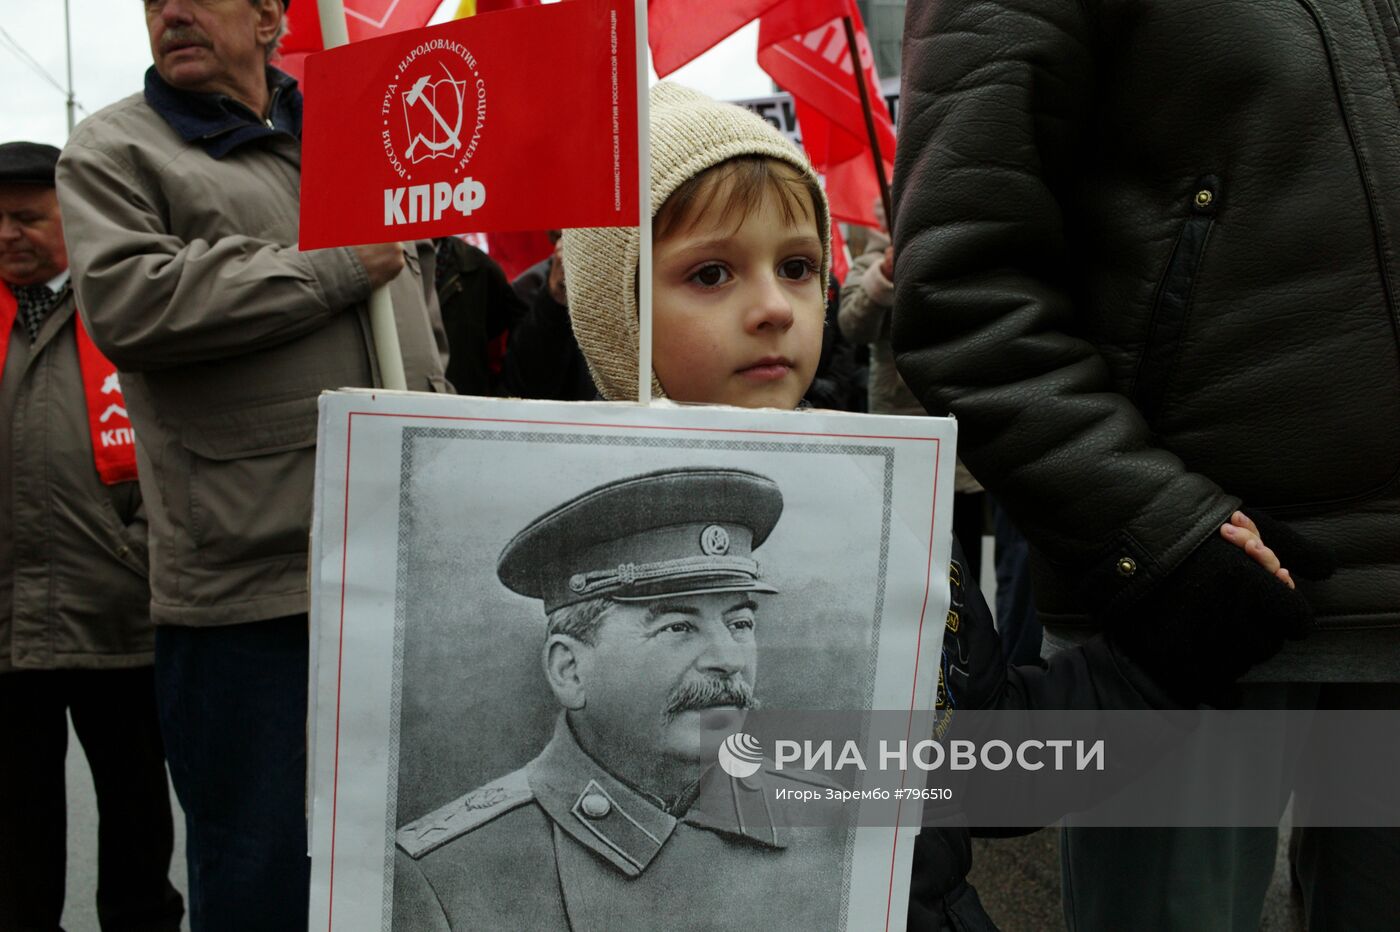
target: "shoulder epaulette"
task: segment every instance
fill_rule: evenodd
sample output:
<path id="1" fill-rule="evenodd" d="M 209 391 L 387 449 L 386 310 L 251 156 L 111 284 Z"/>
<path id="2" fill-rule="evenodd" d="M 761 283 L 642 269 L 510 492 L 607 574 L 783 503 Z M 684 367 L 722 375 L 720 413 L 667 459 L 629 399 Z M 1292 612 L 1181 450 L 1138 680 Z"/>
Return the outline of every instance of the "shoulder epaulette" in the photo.
<path id="1" fill-rule="evenodd" d="M 412 857 L 418 859 L 455 839 L 532 800 L 533 793 L 528 784 L 524 768 L 478 788 L 400 828 L 396 835 L 396 846 Z"/>

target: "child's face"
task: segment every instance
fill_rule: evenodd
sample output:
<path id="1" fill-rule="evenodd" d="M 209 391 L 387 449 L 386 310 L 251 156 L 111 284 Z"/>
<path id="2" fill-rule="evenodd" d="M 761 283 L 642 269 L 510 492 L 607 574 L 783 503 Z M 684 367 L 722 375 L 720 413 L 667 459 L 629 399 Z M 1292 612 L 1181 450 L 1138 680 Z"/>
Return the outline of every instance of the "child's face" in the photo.
<path id="1" fill-rule="evenodd" d="M 804 204 L 805 212 L 788 223 L 775 192 L 765 188 L 762 201 L 749 210 L 736 231 L 733 218 L 707 216 L 654 242 L 653 299 L 654 317 L 653 366 L 668 397 L 680 401 L 794 409 L 814 377 L 821 349 L 825 310 L 820 273 L 823 251 L 810 204 Z"/>

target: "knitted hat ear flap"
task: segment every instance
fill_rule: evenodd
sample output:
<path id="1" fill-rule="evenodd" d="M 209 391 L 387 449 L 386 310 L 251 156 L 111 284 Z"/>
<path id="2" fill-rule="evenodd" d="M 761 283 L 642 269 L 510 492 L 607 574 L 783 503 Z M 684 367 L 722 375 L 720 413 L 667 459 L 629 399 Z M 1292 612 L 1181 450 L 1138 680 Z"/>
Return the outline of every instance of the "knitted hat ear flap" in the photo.
<path id="1" fill-rule="evenodd" d="M 574 333 L 600 393 L 608 400 L 637 400 L 638 334 L 637 280 L 640 239 L 637 227 L 565 229 L 561 242 L 569 307 Z M 744 156 L 766 157 L 791 165 L 818 193 L 824 190 L 806 157 L 765 120 L 737 105 L 718 102 L 692 90 L 663 81 L 650 89 L 651 220 L 670 196 L 687 180 L 729 159 Z M 824 191 L 813 205 L 823 248 L 821 273 L 822 293 L 826 293 L 831 266 L 830 215 Z M 653 370 L 652 396 L 666 397 Z"/>

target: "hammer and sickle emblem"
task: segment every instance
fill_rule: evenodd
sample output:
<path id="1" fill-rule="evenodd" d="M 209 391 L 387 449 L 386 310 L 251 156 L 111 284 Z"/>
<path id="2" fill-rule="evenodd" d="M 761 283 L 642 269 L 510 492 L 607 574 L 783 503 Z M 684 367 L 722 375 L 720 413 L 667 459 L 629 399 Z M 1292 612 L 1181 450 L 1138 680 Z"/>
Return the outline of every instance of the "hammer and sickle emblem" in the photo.
<path id="1" fill-rule="evenodd" d="M 430 80 L 430 75 L 421 76 L 404 97 L 405 107 L 410 109 L 420 103 L 427 108 L 434 120 L 449 137 L 439 142 L 428 138 L 421 133 L 416 133 L 404 154 L 405 159 L 413 160 L 415 150 L 420 142 L 428 149 L 435 153 L 461 147 L 460 134 L 463 117 L 464 89 L 466 83 L 457 81 L 442 63 L 439 63 L 447 78 L 447 82 L 454 90 L 457 101 L 457 114 L 455 126 L 450 126 L 435 106 L 432 99 L 424 93 Z"/>

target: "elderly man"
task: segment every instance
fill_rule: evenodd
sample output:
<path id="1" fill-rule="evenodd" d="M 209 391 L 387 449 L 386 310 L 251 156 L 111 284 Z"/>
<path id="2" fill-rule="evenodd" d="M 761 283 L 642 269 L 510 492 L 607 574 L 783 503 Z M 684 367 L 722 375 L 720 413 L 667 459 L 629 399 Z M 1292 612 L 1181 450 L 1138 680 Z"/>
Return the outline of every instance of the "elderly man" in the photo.
<path id="1" fill-rule="evenodd" d="M 0 746 L 8 749 L 0 773 L 0 929 L 57 929 L 63 912 L 66 853 L 65 759 L 70 715 L 92 771 L 99 811 L 97 913 L 103 928 L 179 929 L 184 904 L 167 879 L 173 841 L 170 801 L 154 701 L 145 519 L 135 477 L 135 454 L 116 374 L 78 323 L 54 182 L 58 148 L 15 141 L 0 146 L 0 465 L 0 693 Z"/>
<path id="2" fill-rule="evenodd" d="M 307 554 L 318 393 L 329 388 L 375 385 L 378 377 L 364 303 L 374 285 L 390 284 L 409 389 L 444 389 L 441 328 L 431 286 L 432 244 L 409 248 L 394 244 L 309 251 L 297 249 L 301 98 L 293 80 L 265 64 L 285 21 L 282 0 L 147 0 L 145 11 L 154 63 L 142 92 L 109 107 L 78 127 L 59 162 L 58 179 L 80 308 L 96 342 L 120 370 L 137 436 L 142 488 L 149 509 L 158 704 L 172 775 L 187 817 L 191 917 L 195 929 L 303 929 L 309 876 L 304 823 L 305 721 L 307 657 Z"/>
<path id="3" fill-rule="evenodd" d="M 846 833 L 833 819 L 829 827 L 794 828 L 777 788 L 823 790 L 836 784 L 807 772 L 764 768 L 740 778 L 715 769 L 716 747 L 703 736 L 738 731 L 755 702 L 757 597 L 776 591 L 763 581 L 751 552 L 765 541 L 782 511 L 782 494 L 772 481 L 751 472 L 727 469 L 674 469 L 622 479 L 589 491 L 536 519 L 505 547 L 497 573 L 511 590 L 543 601 L 548 624 L 543 652 L 544 673 L 562 711 L 545 750 L 526 766 L 404 826 L 399 832 L 394 907 L 395 930 L 454 929 L 583 930 L 728 927 L 737 916 L 759 925 L 768 915 L 784 928 L 826 928 L 839 913 L 839 886 Z"/>

